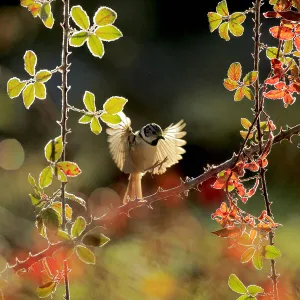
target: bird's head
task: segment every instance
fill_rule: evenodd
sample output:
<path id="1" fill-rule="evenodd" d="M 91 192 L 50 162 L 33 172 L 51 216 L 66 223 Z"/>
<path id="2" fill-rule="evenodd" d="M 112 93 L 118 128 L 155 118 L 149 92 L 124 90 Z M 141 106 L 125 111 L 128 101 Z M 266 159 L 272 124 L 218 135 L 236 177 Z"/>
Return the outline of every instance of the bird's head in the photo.
<path id="1" fill-rule="evenodd" d="M 143 139 L 148 143 L 154 146 L 156 146 L 158 142 L 160 139 L 164 139 L 163 134 L 163 132 L 160 126 L 154 123 L 152 123 L 145 125 L 140 131 L 140 133 Z"/>

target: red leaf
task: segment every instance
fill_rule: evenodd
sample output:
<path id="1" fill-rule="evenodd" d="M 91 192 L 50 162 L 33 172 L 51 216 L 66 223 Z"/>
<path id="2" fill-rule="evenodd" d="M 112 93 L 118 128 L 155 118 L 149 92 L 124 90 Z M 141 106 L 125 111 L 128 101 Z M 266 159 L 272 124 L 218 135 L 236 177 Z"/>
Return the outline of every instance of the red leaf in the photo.
<path id="1" fill-rule="evenodd" d="M 261 214 L 258 218 L 259 220 L 263 220 L 267 215 L 267 211 L 265 209 L 264 212 L 263 210 Z"/>
<path id="2" fill-rule="evenodd" d="M 215 234 L 220 237 L 226 237 L 224 238 L 231 237 L 235 237 L 240 235 L 241 233 L 241 229 L 236 227 L 227 227 L 225 228 L 224 228 L 220 230 L 212 232 L 214 234 Z"/>
<path id="3" fill-rule="evenodd" d="M 279 90 L 281 90 L 287 88 L 286 84 L 283 82 L 277 82 L 279 83 L 275 84 L 275 88 Z"/>
<path id="4" fill-rule="evenodd" d="M 278 14 L 283 18 L 290 21 L 300 21 L 300 14 L 299 12 L 288 10 L 290 11 L 278 11 L 277 14 Z"/>
<path id="5" fill-rule="evenodd" d="M 294 30 L 295 34 L 300 34 L 300 24 L 296 25 L 296 26 Z"/>
<path id="6" fill-rule="evenodd" d="M 248 197 L 252 197 L 255 193 L 259 184 L 259 180 L 257 177 L 255 184 L 247 193 Z"/>
<path id="7" fill-rule="evenodd" d="M 265 83 L 268 84 L 272 85 L 276 84 L 279 80 L 280 79 L 280 75 L 276 75 L 272 77 L 265 80 Z"/>
<path id="8" fill-rule="evenodd" d="M 260 157 L 260 159 L 263 159 L 267 157 L 270 152 L 273 142 L 274 138 L 274 136 L 272 132 L 270 132 L 268 140 Z"/>
<path id="9" fill-rule="evenodd" d="M 269 29 L 270 32 L 273 37 L 276 38 L 283 40 L 288 40 L 292 39 L 295 35 L 293 31 L 292 32 L 292 28 L 283 26 L 274 26 Z"/>
<path id="10" fill-rule="evenodd" d="M 281 17 L 277 12 L 273 11 L 269 11 L 264 13 L 263 14 L 265 18 L 279 18 Z"/>
<path id="11" fill-rule="evenodd" d="M 299 50 L 300 52 L 300 36 L 296 36 L 294 40 L 294 44 L 298 52 Z"/>
<path id="12" fill-rule="evenodd" d="M 259 165 L 255 162 L 254 161 L 245 165 L 245 168 L 253 172 L 257 172 L 259 169 Z"/>
<path id="13" fill-rule="evenodd" d="M 286 93 L 283 98 L 284 104 L 285 102 L 285 107 L 287 107 L 289 105 L 293 104 L 295 101 L 295 96 L 294 98 L 291 94 L 287 93 Z"/>
<path id="14" fill-rule="evenodd" d="M 277 90 L 272 90 L 263 94 L 264 96 L 265 97 L 269 99 L 279 99 L 283 98 L 285 94 L 284 91 L 280 90 L 279 90 L 275 89 Z"/>
<path id="15" fill-rule="evenodd" d="M 272 59 L 271 62 L 272 69 L 276 72 L 278 72 L 282 70 L 282 63 L 277 59 Z"/>
<path id="16" fill-rule="evenodd" d="M 242 183 L 236 182 L 234 183 L 236 184 L 234 184 L 238 194 L 240 197 L 244 197 L 246 195 L 246 191 L 245 188 Z"/>

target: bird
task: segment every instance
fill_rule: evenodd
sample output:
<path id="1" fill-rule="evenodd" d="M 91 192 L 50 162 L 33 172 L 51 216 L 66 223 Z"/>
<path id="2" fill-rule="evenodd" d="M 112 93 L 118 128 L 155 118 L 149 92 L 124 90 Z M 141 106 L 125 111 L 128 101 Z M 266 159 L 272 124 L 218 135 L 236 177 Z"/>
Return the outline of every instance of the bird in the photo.
<path id="1" fill-rule="evenodd" d="M 187 143 L 182 138 L 187 134 L 183 129 L 187 124 L 182 120 L 175 124 L 172 124 L 163 130 L 157 123 L 150 123 L 144 126 L 139 130 L 134 132 L 131 127 L 131 120 L 122 111 L 119 115 L 121 119 L 120 123 L 116 125 L 110 125 L 106 130 L 110 153 L 115 163 L 120 170 L 129 175 L 129 179 L 126 191 L 123 200 L 123 204 L 127 204 L 128 201 L 138 200 L 143 201 L 143 197 L 141 181 L 143 176 L 148 172 L 154 174 L 162 174 L 170 167 L 182 159 L 182 155 L 186 152 L 182 147 Z"/>

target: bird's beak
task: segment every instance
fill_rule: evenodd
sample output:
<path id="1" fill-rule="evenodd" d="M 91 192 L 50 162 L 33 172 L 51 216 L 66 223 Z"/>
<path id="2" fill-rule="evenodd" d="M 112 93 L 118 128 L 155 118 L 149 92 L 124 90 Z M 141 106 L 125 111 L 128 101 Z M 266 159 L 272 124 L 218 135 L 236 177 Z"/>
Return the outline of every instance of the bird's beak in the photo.
<path id="1" fill-rule="evenodd" d="M 159 136 L 159 139 L 161 139 L 165 140 L 164 136 Z"/>

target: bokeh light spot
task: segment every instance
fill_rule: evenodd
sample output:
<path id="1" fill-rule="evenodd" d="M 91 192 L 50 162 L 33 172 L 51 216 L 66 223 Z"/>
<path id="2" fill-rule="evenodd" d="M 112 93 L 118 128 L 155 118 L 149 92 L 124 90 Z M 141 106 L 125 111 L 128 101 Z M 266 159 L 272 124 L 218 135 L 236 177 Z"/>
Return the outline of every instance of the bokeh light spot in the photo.
<path id="1" fill-rule="evenodd" d="M 24 150 L 21 144 L 15 139 L 5 139 L 0 142 L 0 167 L 1 167 L 6 170 L 15 170 L 19 169 L 22 165 L 24 161 L 25 155 Z"/>

